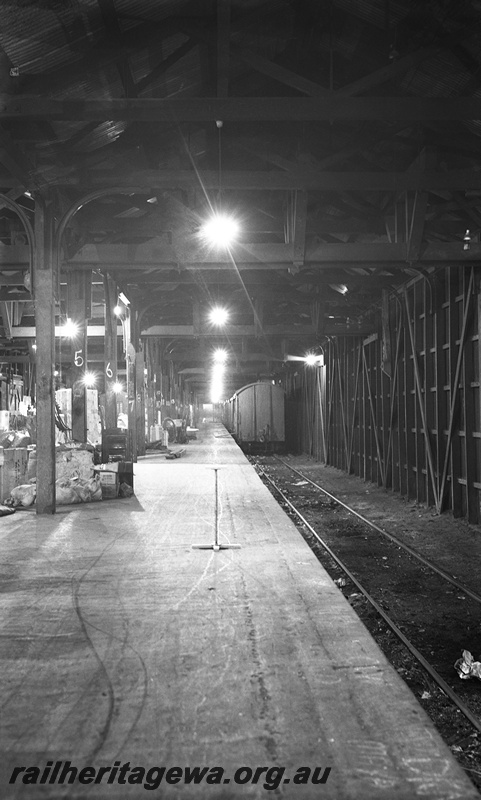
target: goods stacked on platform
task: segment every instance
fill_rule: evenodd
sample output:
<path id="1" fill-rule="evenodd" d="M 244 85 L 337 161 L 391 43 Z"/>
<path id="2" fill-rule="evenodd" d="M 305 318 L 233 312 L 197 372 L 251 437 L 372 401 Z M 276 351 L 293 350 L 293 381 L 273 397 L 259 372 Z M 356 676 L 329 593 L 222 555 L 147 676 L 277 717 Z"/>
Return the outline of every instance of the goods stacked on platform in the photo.
<path id="1" fill-rule="evenodd" d="M 93 501 L 102 499 L 102 494 L 99 477 L 94 473 L 94 448 L 89 445 L 69 444 L 56 447 L 56 504 L 62 505 Z M 36 500 L 37 461 L 35 447 L 13 448 L 3 449 L 3 465 L 1 471 L 2 498 L 6 504 L 15 507 L 30 507 Z"/>

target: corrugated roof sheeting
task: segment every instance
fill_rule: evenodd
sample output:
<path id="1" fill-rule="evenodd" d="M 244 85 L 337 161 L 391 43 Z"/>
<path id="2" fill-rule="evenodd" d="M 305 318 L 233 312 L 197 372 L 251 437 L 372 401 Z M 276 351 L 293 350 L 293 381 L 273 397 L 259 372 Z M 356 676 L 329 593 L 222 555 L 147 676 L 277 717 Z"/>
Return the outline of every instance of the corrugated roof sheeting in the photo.
<path id="1" fill-rule="evenodd" d="M 478 136 L 481 136 L 481 120 L 472 120 L 474 121 L 469 121 L 465 123 L 468 130 Z M 477 89 L 473 94 L 473 97 L 481 98 L 481 89 Z"/>
<path id="2" fill-rule="evenodd" d="M 68 99 L 72 100 L 79 99 L 111 99 L 123 96 L 123 88 L 119 72 L 115 64 L 103 66 L 102 70 L 95 73 L 90 73 L 82 79 L 73 81 L 64 88 L 60 90 L 56 90 L 53 95 L 56 99 L 63 100 Z"/>
<path id="3" fill-rule="evenodd" d="M 44 4 L 20 4 L 14 1 L 2 0 L 1 7 L 1 16 L 0 43 L 13 65 L 19 69 L 20 74 L 38 74 L 74 61 L 83 54 L 86 38 L 93 36 L 101 26 L 101 20 L 97 0 L 82 0 L 76 3 L 56 2 L 48 7 Z"/>
<path id="4" fill-rule="evenodd" d="M 117 140 L 127 127 L 128 123 L 120 121 L 107 121 L 100 124 L 91 132 L 90 132 L 75 145 L 72 149 L 78 152 L 92 152 L 105 146 Z"/>
<path id="5" fill-rule="evenodd" d="M 346 18 L 343 25 L 342 32 L 342 36 L 336 36 L 334 44 L 335 51 L 344 58 L 351 60 L 361 41 L 362 37 L 362 25 L 360 21 L 352 18 Z M 324 39 L 329 39 L 327 32 Z"/>
<path id="6" fill-rule="evenodd" d="M 158 47 L 154 48 L 140 50 L 129 54 L 129 65 L 133 76 L 136 83 L 146 77 L 159 62 L 163 61 L 173 55 L 189 38 L 185 35 L 180 33 L 175 35 L 159 38 Z M 177 69 L 182 62 L 181 59 L 174 64 Z"/>
<path id="7" fill-rule="evenodd" d="M 380 29 L 385 29 L 398 23 L 408 15 L 412 8 L 412 2 L 408 0 L 405 2 L 395 2 L 391 0 L 387 4 L 385 0 L 333 0 L 333 6 L 348 13 L 349 14 L 360 18 Z"/>
<path id="8" fill-rule="evenodd" d="M 171 97 L 182 92 L 192 92 L 200 87 L 201 83 L 199 72 L 199 60 L 198 49 L 187 54 L 179 63 L 181 66 L 181 72 L 178 64 L 174 65 L 161 76 L 157 78 L 150 84 L 148 89 L 143 95 L 153 94 L 154 96 Z"/>
<path id="9" fill-rule="evenodd" d="M 152 94 L 156 96 L 169 96 L 174 95 L 181 91 L 186 91 L 199 88 L 201 72 L 200 73 L 199 47 L 194 47 L 191 51 L 184 55 L 162 74 L 149 83 L 141 93 L 141 96 L 148 96 Z M 187 41 L 187 37 L 180 34 L 159 41 L 159 46 L 155 53 L 142 51 L 132 56 L 129 60 L 129 64 L 136 83 L 146 78 L 159 63 L 165 60 Z"/>
<path id="10" fill-rule="evenodd" d="M 182 13 L 183 9 L 188 4 L 183 0 L 114 0 L 114 4 L 122 29 L 127 30 L 140 22 L 150 20 L 160 22 L 171 16 Z M 198 3 L 201 8 L 202 3 Z"/>
<path id="11" fill-rule="evenodd" d="M 447 51 L 442 51 L 427 59 L 414 69 L 405 74 L 400 81 L 400 87 L 405 92 L 416 96 L 437 97 L 462 95 L 466 87 L 472 79 L 472 75 L 461 64 L 455 55 Z"/>

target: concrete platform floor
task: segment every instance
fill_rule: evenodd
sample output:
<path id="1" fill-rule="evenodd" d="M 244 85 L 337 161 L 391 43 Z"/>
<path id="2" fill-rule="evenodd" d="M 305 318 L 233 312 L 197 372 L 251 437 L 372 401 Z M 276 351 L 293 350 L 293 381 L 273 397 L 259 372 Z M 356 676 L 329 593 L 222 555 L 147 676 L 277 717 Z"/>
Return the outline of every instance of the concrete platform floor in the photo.
<path id="1" fill-rule="evenodd" d="M 390 666 L 352 610 L 222 426 L 211 424 L 173 462 L 151 453 L 135 465 L 135 497 L 61 509 L 54 517 L 38 517 L 28 510 L 0 519 L 1 574 L 0 587 L 0 636 L 1 736 L 0 798 L 34 798 L 118 799 L 151 796 L 162 798 L 330 798 L 337 800 L 410 800 L 417 797 L 447 800 L 479 798 L 479 794 L 458 765 L 409 690 Z M 214 465 L 219 466 L 220 540 L 240 544 L 242 549 L 220 551 L 192 549 L 192 544 L 214 541 Z M 83 783 L 57 783 L 67 762 L 81 770 Z M 186 769 L 209 768 L 201 784 L 185 783 Z M 55 779 L 49 784 L 56 762 L 62 762 Z M 9 783 L 15 766 L 19 768 L 14 785 Z"/>

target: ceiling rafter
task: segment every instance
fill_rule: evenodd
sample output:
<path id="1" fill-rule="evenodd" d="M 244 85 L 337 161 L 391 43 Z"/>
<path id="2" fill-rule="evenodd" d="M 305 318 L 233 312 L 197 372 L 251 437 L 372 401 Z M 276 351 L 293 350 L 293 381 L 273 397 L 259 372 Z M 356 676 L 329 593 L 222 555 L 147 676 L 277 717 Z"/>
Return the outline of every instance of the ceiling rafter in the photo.
<path id="1" fill-rule="evenodd" d="M 4 148 L 12 160 L 0 165 L 0 187 L 20 192 L 31 172 L 41 186 L 51 182 L 71 203 L 96 189 L 116 186 L 129 192 L 126 214 L 113 202 L 94 201 L 76 214 L 66 234 L 63 272 L 107 269 L 140 310 L 157 301 L 145 315 L 173 338 L 192 321 L 192 299 L 224 295 L 240 306 L 242 285 L 257 310 L 264 301 L 264 322 L 279 323 L 276 339 L 295 327 L 306 344 L 322 333 L 360 332 L 345 323 L 376 303 L 382 289 L 408 280 L 410 262 L 420 269 L 475 263 L 481 256 L 481 244 L 473 240 L 470 252 L 462 249 L 464 227 L 480 228 L 481 202 L 465 193 L 481 192 L 479 154 L 481 98 L 468 96 L 477 88 L 476 24 L 460 15 L 436 15 L 435 25 L 415 29 L 418 16 L 408 0 L 396 4 L 397 53 L 389 59 L 390 25 L 382 29 L 382 5 L 368 12 L 354 0 L 333 0 L 330 29 L 328 9 L 310 0 L 207 0 L 175 0 L 176 16 L 163 17 L 170 3 L 137 4 L 132 0 L 89 0 L 89 16 L 74 28 L 79 6 L 49 4 L 53 27 L 34 33 L 43 56 L 35 56 L 36 75 L 23 72 L 0 98 L 0 121 L 17 149 Z M 242 239 L 235 248 L 236 270 L 219 255 L 202 254 L 192 241 L 207 199 L 217 188 L 215 121 L 224 121 L 222 186 L 225 200 L 246 213 Z M 29 256 L 17 244 L 0 248 L 1 266 L 23 274 Z M 304 327 L 316 289 L 325 305 L 310 333 Z M 412 161 L 424 145 L 438 149 L 438 167 Z M 287 243 L 283 241 L 286 197 L 293 197 Z M 0 287 L 0 302 L 10 302 L 12 286 Z M 9 213 L 1 225 L 5 243 L 9 239 Z M 261 330 L 254 324 L 244 336 L 244 344 Z M 395 207 L 401 214 L 395 240 L 393 218 Z M 25 41 L 31 35 L 29 14 L 25 14 Z M 101 297 L 95 301 L 95 317 L 100 323 Z M 190 335 L 181 340 L 189 351 L 193 343 Z M 21 154 L 30 147 L 30 166 Z M 191 146 L 192 160 L 187 160 L 185 143 Z M 475 0 L 465 0 L 474 15 Z M 147 212 L 146 199 L 153 201 L 152 213 Z M 24 315 L 32 320 L 30 302 Z M 347 285 L 347 297 L 337 291 Z"/>
<path id="2" fill-rule="evenodd" d="M 166 71 L 179 62 L 179 61 L 196 47 L 196 41 L 189 39 L 177 48 L 173 53 L 159 61 L 145 77 L 138 81 L 135 87 L 137 95 L 141 94 L 146 88 L 163 75 Z"/>
<path id="3" fill-rule="evenodd" d="M 114 0 L 97 0 L 101 13 L 104 24 L 108 33 L 118 45 L 117 51 L 116 64 L 126 97 L 133 97 L 137 96 L 134 79 L 129 63 L 128 54 L 124 47 L 124 38 L 115 9 Z"/>
<path id="4" fill-rule="evenodd" d="M 230 97 L 226 98 L 206 97 L 185 97 L 157 98 L 61 100 L 49 97 L 18 95 L 13 98 L 4 96 L 0 102 L 0 122 L 5 120 L 41 118 L 49 120 L 73 120 L 83 121 L 112 119 L 153 121 L 170 123 L 186 121 L 214 122 L 218 119 L 250 122 L 261 121 L 284 122 L 351 120 L 382 120 L 386 122 L 438 120 L 475 120 L 481 118 L 481 97 L 348 97 L 331 94 L 323 99 L 308 97 Z"/>
<path id="5" fill-rule="evenodd" d="M 229 91 L 229 74 L 230 52 L 230 29 L 231 7 L 230 0 L 217 0 L 217 74 L 216 78 L 217 94 L 218 97 L 224 97 L 228 95 Z"/>
<path id="6" fill-rule="evenodd" d="M 3 129 L 0 124 L 0 163 L 9 169 L 19 182 L 19 185 L 31 190 L 39 189 L 48 182 L 39 180 L 36 174 L 35 166 L 31 160 L 13 140 L 7 131 Z"/>
<path id="7" fill-rule="evenodd" d="M 319 170 L 314 167 L 298 166 L 288 172 L 271 171 L 227 170 L 222 173 L 223 189 L 263 190 L 310 189 L 324 192 L 335 191 L 380 191 L 397 192 L 411 190 L 481 190 L 481 172 L 472 169 L 432 170 L 415 170 L 411 172 L 375 171 L 340 171 L 336 172 Z M 151 188 L 185 188 L 191 186 L 199 186 L 199 174 L 192 170 L 166 170 L 159 171 L 153 170 L 134 171 L 127 175 L 117 174 L 111 178 L 110 173 L 101 170 L 91 171 L 88 177 L 89 184 L 95 187 L 101 185 L 132 186 L 134 191 L 145 191 Z M 218 173 L 214 171 L 201 171 L 200 176 L 203 186 L 209 190 L 216 189 L 218 185 Z M 68 176 L 64 179 L 60 178 L 57 183 L 74 184 Z"/>

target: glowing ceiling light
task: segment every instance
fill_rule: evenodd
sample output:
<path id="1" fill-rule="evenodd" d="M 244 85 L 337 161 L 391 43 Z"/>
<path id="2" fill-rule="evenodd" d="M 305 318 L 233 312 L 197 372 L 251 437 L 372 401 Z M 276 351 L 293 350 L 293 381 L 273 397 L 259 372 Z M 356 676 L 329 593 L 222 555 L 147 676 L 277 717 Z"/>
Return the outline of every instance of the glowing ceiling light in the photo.
<path id="1" fill-rule="evenodd" d="M 66 322 L 61 326 L 60 330 L 62 337 L 73 338 L 78 334 L 79 330 L 79 325 L 71 320 L 70 318 L 67 318 Z"/>
<path id="2" fill-rule="evenodd" d="M 224 369 L 223 365 L 215 365 L 213 371 L 211 381 L 210 390 L 211 402 L 216 403 L 220 402 L 223 398 L 224 392 L 224 381 L 223 379 Z"/>
<path id="3" fill-rule="evenodd" d="M 123 309 L 122 308 L 120 305 L 116 305 L 113 310 L 114 315 L 119 316 L 123 315 L 122 314 Z"/>
<path id="4" fill-rule="evenodd" d="M 213 354 L 213 363 L 211 376 L 210 393 L 212 403 L 218 403 L 223 399 L 225 394 L 224 377 L 226 366 L 226 362 L 228 355 L 226 351 L 222 349 L 218 349 Z"/>
<path id="5" fill-rule="evenodd" d="M 211 245 L 221 247 L 227 247 L 237 239 L 240 230 L 239 223 L 233 217 L 223 214 L 215 214 L 200 228 L 200 234 L 205 241 Z"/>
<path id="6" fill-rule="evenodd" d="M 95 387 L 96 383 L 96 377 L 94 373 L 90 372 L 86 372 L 83 378 L 83 382 L 84 384 L 87 388 L 91 388 Z"/>
<path id="7" fill-rule="evenodd" d="M 123 390 L 123 385 L 119 382 L 115 382 L 112 386 L 112 391 L 116 394 L 118 394 L 122 392 Z"/>
<path id="8" fill-rule="evenodd" d="M 309 366 L 324 366 L 324 358 L 322 354 L 318 355 L 310 353 L 305 356 L 305 363 Z"/>
<path id="9" fill-rule="evenodd" d="M 222 349 L 217 349 L 213 354 L 213 359 L 215 364 L 223 364 L 226 362 L 228 355 L 226 351 Z"/>
<path id="10" fill-rule="evenodd" d="M 209 315 L 209 319 L 211 323 L 215 325 L 220 326 L 224 325 L 228 320 L 229 316 L 229 312 L 225 308 L 219 307 L 215 307 L 211 309 Z"/>

